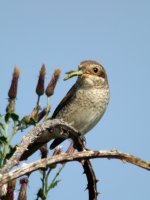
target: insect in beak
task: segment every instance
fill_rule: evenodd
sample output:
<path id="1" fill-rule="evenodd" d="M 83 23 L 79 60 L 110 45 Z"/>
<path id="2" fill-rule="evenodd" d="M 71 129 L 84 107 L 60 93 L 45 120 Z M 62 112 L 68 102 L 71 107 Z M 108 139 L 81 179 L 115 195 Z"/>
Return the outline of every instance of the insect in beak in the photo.
<path id="1" fill-rule="evenodd" d="M 84 73 L 80 70 L 78 71 L 72 71 L 65 73 L 68 75 L 63 79 L 66 80 L 67 80 L 75 76 L 80 76 Z"/>

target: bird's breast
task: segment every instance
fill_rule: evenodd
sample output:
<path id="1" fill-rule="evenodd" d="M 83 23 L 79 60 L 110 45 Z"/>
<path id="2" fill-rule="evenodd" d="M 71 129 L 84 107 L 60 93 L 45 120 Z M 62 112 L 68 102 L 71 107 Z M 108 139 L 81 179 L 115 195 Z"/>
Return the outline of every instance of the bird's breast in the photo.
<path id="1" fill-rule="evenodd" d="M 103 89 L 78 89 L 75 94 L 70 100 L 64 108 L 59 112 L 57 117 L 62 119 L 84 134 L 86 133 L 96 125 L 101 118 L 105 111 L 108 103 L 109 101 L 109 91 L 108 87 Z"/>

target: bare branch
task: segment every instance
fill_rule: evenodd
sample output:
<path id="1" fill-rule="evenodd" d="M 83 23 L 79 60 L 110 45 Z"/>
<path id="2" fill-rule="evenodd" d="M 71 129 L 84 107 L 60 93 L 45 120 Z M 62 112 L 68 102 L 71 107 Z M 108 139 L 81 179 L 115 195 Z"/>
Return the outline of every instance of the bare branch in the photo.
<path id="1" fill-rule="evenodd" d="M 24 136 L 23 137 L 21 142 L 18 146 L 15 152 L 11 158 L 6 162 L 5 166 L 1 169 L 0 170 L 0 175 L 1 175 L 10 171 L 14 166 L 18 165 L 20 160 L 22 160 L 26 159 L 30 156 L 44 144 L 50 141 L 50 140 L 61 136 L 62 137 L 67 138 L 71 136 L 69 134 L 73 135 L 73 137 L 77 137 L 78 136 L 78 132 L 73 128 L 66 123 L 61 120 L 57 119 L 52 119 L 54 120 L 48 120 L 40 125 L 38 125 L 26 135 Z M 30 145 L 31 146 L 37 142 L 38 140 L 39 142 L 35 146 L 34 150 L 30 149 Z M 41 141 L 41 138 L 44 138 L 44 141 Z M 65 130 L 65 134 L 64 132 L 63 130 Z M 57 131 L 54 130 L 57 129 Z M 58 130 L 59 128 L 59 132 Z"/>
<path id="2" fill-rule="evenodd" d="M 98 193 L 97 189 L 97 185 L 98 179 L 97 181 L 96 176 L 91 163 L 90 160 L 86 159 L 88 160 L 82 160 L 81 162 L 84 169 L 84 173 L 86 174 L 87 180 L 87 188 L 89 192 L 89 200 L 97 200 L 97 197 L 99 193 Z"/>
<path id="3" fill-rule="evenodd" d="M 89 196 L 89 200 L 97 200 L 97 197 L 99 193 L 98 194 L 97 187 L 97 181 L 95 173 L 92 167 L 91 161 L 88 159 L 84 160 L 83 158 L 81 161 L 80 159 L 80 163 L 81 163 L 84 170 L 85 176 L 86 174 L 87 182 L 87 188 L 85 189 L 88 189 Z M 81 137 L 73 137 L 72 135 L 72 139 L 76 148 L 79 152 L 85 151 L 86 149 L 86 147 L 84 145 L 84 139 L 81 134 Z"/>
<path id="4" fill-rule="evenodd" d="M 40 169 L 49 167 L 52 165 L 60 163 L 75 161 L 87 160 L 88 159 L 99 158 L 118 159 L 124 162 L 127 162 L 137 166 L 145 169 L 150 170 L 150 162 L 147 162 L 127 153 L 125 153 L 115 150 L 102 150 L 98 151 L 84 151 L 71 154 L 69 153 L 63 153 L 59 155 L 53 156 L 52 157 L 39 160 L 30 164 L 24 165 L 26 166 L 21 167 L 1 176 L 0 182 L 0 186 L 1 186 L 9 181 L 10 181 L 24 175 L 37 170 Z"/>
<path id="5" fill-rule="evenodd" d="M 23 138 L 21 143 L 17 148 L 13 156 L 9 159 L 4 167 L 0 170 L 0 174 L 5 174 L 9 172 L 15 165 L 19 164 L 19 161 L 27 159 L 30 156 L 44 144 L 48 142 L 52 139 L 58 137 L 63 136 L 66 138 L 71 138 L 73 141 L 78 151 L 83 151 L 85 147 L 84 146 L 83 141 L 84 141 L 82 136 L 75 129 L 64 122 L 60 120 L 56 119 L 52 120 L 49 120 L 43 123 L 42 125 L 38 125 L 25 136 Z M 87 177 L 88 185 L 87 189 L 89 190 L 89 199 L 97 200 L 97 196 L 96 177 L 91 163 L 89 160 L 85 160 L 87 161 L 82 160 L 81 163 L 84 169 L 84 171 Z M 59 129 L 59 131 L 56 131 L 57 135 L 55 134 L 55 130 L 53 129 Z M 42 141 L 43 135 L 46 140 Z M 58 136 L 58 132 L 60 133 Z"/>

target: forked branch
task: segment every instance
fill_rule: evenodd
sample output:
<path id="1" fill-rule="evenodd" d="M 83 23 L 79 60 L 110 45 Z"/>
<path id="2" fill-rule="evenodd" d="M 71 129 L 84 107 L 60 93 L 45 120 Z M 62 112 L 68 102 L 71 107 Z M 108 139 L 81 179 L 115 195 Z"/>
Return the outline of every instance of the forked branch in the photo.
<path id="1" fill-rule="evenodd" d="M 48 168 L 55 164 L 62 163 L 62 164 L 68 162 L 75 161 L 79 161 L 82 165 L 84 169 L 84 173 L 86 174 L 88 183 L 87 188 L 89 191 L 89 200 L 96 200 L 98 195 L 97 188 L 97 180 L 93 169 L 91 163 L 89 159 L 97 158 L 118 159 L 124 162 L 128 162 L 137 166 L 145 169 L 150 170 L 150 162 L 147 162 L 127 153 L 125 153 L 115 150 L 85 151 L 85 147 L 83 142 L 83 138 L 78 136 L 81 136 L 76 130 L 64 122 L 55 118 L 54 120 L 49 120 L 45 122 L 41 125 L 38 125 L 25 136 L 23 137 L 22 141 L 14 154 L 8 161 L 4 167 L 0 171 L 0 187 L 12 180 L 24 175 L 40 169 Z M 64 134 L 64 137 L 72 139 L 74 143 L 75 147 L 79 152 L 75 153 L 62 153 L 58 155 L 47 158 L 42 159 L 27 165 L 17 168 L 19 169 L 12 170 L 13 167 L 18 164 L 20 160 L 27 159 L 25 152 L 29 150 L 28 149 L 29 145 L 37 141 L 37 139 L 40 139 L 41 135 L 46 134 L 51 138 L 60 137 L 55 134 L 54 128 L 60 129 L 61 134 Z"/>

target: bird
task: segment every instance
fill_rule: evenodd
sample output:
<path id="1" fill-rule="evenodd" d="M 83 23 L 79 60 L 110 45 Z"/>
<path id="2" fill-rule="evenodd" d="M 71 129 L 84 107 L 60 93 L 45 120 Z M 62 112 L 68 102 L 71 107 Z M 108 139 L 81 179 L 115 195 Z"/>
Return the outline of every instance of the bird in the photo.
<path id="1" fill-rule="evenodd" d="M 103 66 L 97 62 L 92 60 L 87 60 L 81 62 L 78 67 L 78 71 L 71 71 L 64 80 L 67 80 L 72 77 L 77 75 L 77 79 L 75 83 L 71 88 L 66 95 L 58 105 L 55 110 L 52 116 L 52 119 L 61 119 L 66 122 L 78 131 L 84 136 L 87 133 L 99 122 L 106 110 L 110 97 L 110 91 L 108 81 L 107 74 Z M 37 143 L 33 143 L 34 147 L 29 148 L 30 152 L 33 152 L 39 149 L 39 147 L 51 140 L 51 138 L 41 136 Z M 50 149 L 53 149 L 66 139 L 64 138 L 57 138 L 53 140 L 50 146 Z"/>
<path id="2" fill-rule="evenodd" d="M 81 135 L 84 135 L 92 129 L 99 121 L 103 115 L 106 109 L 109 102 L 109 98 L 110 94 L 107 75 L 105 70 L 103 66 L 97 62 L 88 60 L 90 61 L 82 61 L 78 67 L 78 71 L 73 71 L 68 75 L 67 79 L 75 75 L 79 76 L 78 77 L 77 81 L 72 87 L 67 94 L 60 103 L 53 113 L 52 118 L 57 118 L 62 119 L 81 133 Z M 56 138 L 53 142 L 49 148 L 52 149 L 59 145 L 59 144 L 65 140 L 64 138 Z"/>

